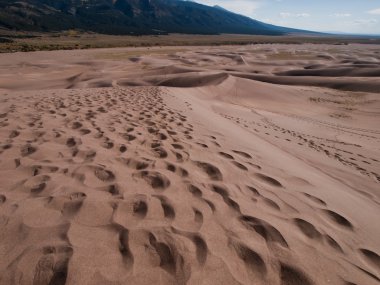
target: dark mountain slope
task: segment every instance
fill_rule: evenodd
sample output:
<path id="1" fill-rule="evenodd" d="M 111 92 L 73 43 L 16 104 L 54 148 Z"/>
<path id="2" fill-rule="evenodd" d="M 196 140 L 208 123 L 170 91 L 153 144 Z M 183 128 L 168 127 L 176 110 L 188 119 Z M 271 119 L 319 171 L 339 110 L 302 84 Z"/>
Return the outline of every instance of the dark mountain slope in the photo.
<path id="1" fill-rule="evenodd" d="M 284 28 L 266 24 L 241 15 L 233 13 L 219 7 L 211 7 L 188 1 L 172 0 L 64 0 L 58 1 L 50 0 L 12 1 L 0 0 L 0 26 L 9 29 L 37 31 L 57 31 L 71 29 L 79 29 L 109 34 L 146 34 L 169 33 L 192 33 L 207 34 L 230 33 L 268 35 L 279 35 L 291 33 L 307 33 L 299 30 Z"/>

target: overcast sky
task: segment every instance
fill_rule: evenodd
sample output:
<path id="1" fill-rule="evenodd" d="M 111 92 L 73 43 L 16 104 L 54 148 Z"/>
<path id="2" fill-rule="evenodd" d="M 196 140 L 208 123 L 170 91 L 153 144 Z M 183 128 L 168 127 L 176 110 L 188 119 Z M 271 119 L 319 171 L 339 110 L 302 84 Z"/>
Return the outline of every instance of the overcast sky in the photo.
<path id="1" fill-rule="evenodd" d="M 380 0 L 195 0 L 196 2 L 212 6 L 217 5 L 234 12 L 265 22 L 277 25 L 317 31 L 334 32 L 359 33 L 364 34 L 380 34 Z"/>

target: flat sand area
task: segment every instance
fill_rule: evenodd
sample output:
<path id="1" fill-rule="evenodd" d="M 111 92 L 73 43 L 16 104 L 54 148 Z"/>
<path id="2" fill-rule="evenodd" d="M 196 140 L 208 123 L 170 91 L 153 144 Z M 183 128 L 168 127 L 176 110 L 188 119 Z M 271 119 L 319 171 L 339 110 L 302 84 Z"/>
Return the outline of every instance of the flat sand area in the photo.
<path id="1" fill-rule="evenodd" d="M 380 45 L 293 45 L 271 44 L 263 45 L 206 47 L 124 48 L 0 54 L 0 284 L 62 285 L 174 284 L 359 285 L 377 285 L 380 281 Z"/>

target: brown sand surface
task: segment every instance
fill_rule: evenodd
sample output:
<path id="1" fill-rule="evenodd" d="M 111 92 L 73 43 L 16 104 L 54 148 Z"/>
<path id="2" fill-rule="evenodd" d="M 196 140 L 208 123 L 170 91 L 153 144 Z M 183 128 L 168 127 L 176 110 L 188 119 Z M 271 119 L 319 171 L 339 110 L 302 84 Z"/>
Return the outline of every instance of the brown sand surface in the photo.
<path id="1" fill-rule="evenodd" d="M 374 285 L 380 282 L 380 47 L 375 45 L 274 45 L 207 47 L 168 47 L 164 53 L 160 48 L 129 48 L 0 54 L 0 284 L 113 284 L 167 284 Z"/>

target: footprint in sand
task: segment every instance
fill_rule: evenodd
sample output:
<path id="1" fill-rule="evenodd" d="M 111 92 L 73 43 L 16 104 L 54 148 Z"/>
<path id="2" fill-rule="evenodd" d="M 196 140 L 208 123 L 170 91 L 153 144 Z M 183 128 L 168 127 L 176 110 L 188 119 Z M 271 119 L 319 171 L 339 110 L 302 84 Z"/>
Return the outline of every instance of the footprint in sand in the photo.
<path id="1" fill-rule="evenodd" d="M 248 168 L 244 165 L 243 164 L 236 161 L 234 161 L 230 162 L 238 168 L 245 171 L 248 171 Z"/>
<path id="2" fill-rule="evenodd" d="M 259 178 L 261 180 L 270 185 L 277 187 L 283 187 L 283 185 L 277 180 L 271 177 L 260 173 L 256 173 L 255 176 Z"/>
<path id="3" fill-rule="evenodd" d="M 223 177 L 221 171 L 215 166 L 209 163 L 205 162 L 196 161 L 193 163 L 197 166 L 208 175 L 209 178 L 213 180 L 222 181 Z"/>
<path id="4" fill-rule="evenodd" d="M 230 241 L 230 247 L 235 251 L 237 255 L 243 262 L 249 277 L 251 281 L 261 282 L 265 281 L 267 273 L 267 267 L 262 257 L 256 252 L 252 249 L 240 242 Z"/>
<path id="5" fill-rule="evenodd" d="M 172 220 L 174 219 L 176 214 L 173 206 L 172 205 L 172 204 L 168 198 L 162 195 L 153 195 L 153 197 L 158 198 L 156 199 L 160 200 L 162 208 L 164 213 L 164 217 L 170 220 Z"/>
<path id="6" fill-rule="evenodd" d="M 343 253 L 343 249 L 342 248 L 337 241 L 330 236 L 329 235 L 325 235 L 324 237 L 328 245 L 329 245 L 336 250 L 341 253 Z"/>
<path id="7" fill-rule="evenodd" d="M 132 269 L 134 262 L 134 258 L 131 251 L 129 247 L 129 230 L 127 229 L 122 229 L 119 233 L 119 251 L 122 256 L 123 260 L 123 262 L 128 270 Z"/>
<path id="8" fill-rule="evenodd" d="M 68 246 L 62 246 L 60 247 L 45 247 L 43 251 L 44 255 L 39 259 L 35 268 L 34 271 L 33 285 L 38 285 L 65 284 L 67 279 L 68 271 L 68 267 L 69 261 L 73 253 L 73 249 Z"/>
<path id="9" fill-rule="evenodd" d="M 240 208 L 239 204 L 234 201 L 234 200 L 230 198 L 228 190 L 223 186 L 215 185 L 211 185 L 211 190 L 220 195 L 227 206 L 240 213 Z"/>
<path id="10" fill-rule="evenodd" d="M 235 158 L 233 156 L 227 153 L 223 152 L 219 152 L 219 156 L 220 155 L 225 158 L 228 159 L 234 160 L 233 159 Z"/>
<path id="11" fill-rule="evenodd" d="M 140 197 L 136 197 L 136 198 L 133 203 L 133 215 L 141 219 L 145 218 L 145 217 L 147 214 L 148 210 L 148 206 L 146 201 Z"/>
<path id="12" fill-rule="evenodd" d="M 99 167 L 95 169 L 94 173 L 96 177 L 100 180 L 104 182 L 109 182 L 115 180 L 115 175 L 110 171 Z"/>
<path id="13" fill-rule="evenodd" d="M 20 151 L 21 152 L 21 156 L 27 156 L 32 154 L 37 151 L 37 148 L 31 145 L 31 144 L 27 144 L 23 146 Z"/>
<path id="14" fill-rule="evenodd" d="M 170 181 L 167 177 L 160 173 L 156 171 L 141 171 L 134 174 L 132 175 L 135 177 L 141 178 L 147 182 L 153 189 L 157 191 L 161 191 L 164 190 L 170 186 Z"/>
<path id="15" fill-rule="evenodd" d="M 198 187 L 192 184 L 188 184 L 187 188 L 190 193 L 195 197 L 197 198 L 201 198 L 203 193 L 202 192 Z"/>
<path id="16" fill-rule="evenodd" d="M 167 164 L 166 169 L 172 172 L 177 174 L 179 176 L 183 178 L 188 177 L 189 175 L 188 171 L 185 169 L 179 166 L 175 166 L 174 164 L 168 163 Z"/>
<path id="17" fill-rule="evenodd" d="M 251 159 L 252 157 L 251 155 L 245 152 L 236 150 L 232 150 L 233 152 L 245 158 Z"/>
<path id="18" fill-rule="evenodd" d="M 87 196 L 85 193 L 81 192 L 75 192 L 71 194 L 70 195 L 67 202 L 65 202 L 63 206 L 62 211 L 63 216 L 68 217 L 72 217 L 79 212 L 80 208 L 82 207 L 83 203 Z"/>
<path id="19" fill-rule="evenodd" d="M 327 205 L 326 202 L 321 199 L 316 197 L 312 195 L 307 193 L 303 193 L 306 197 L 315 203 L 325 206 Z"/>
<path id="20" fill-rule="evenodd" d="M 29 190 L 32 195 L 39 195 L 47 186 L 48 181 L 52 180 L 51 179 L 51 177 L 47 175 L 36 175 L 24 182 L 24 188 L 25 186 Z"/>
<path id="21" fill-rule="evenodd" d="M 288 248 L 288 244 L 282 234 L 273 226 L 269 223 L 261 219 L 245 215 L 246 216 L 241 216 L 240 215 L 239 220 L 248 230 L 252 230 L 261 236 L 268 244 L 274 243 L 278 244 L 286 248 Z"/>
<path id="22" fill-rule="evenodd" d="M 345 228 L 352 230 L 353 228 L 353 226 L 351 222 L 341 215 L 331 210 L 323 209 L 325 210 L 322 210 L 323 213 L 329 220 L 342 227 Z"/>
<path id="23" fill-rule="evenodd" d="M 366 261 L 367 262 L 377 270 L 380 271 L 380 255 L 375 252 L 371 250 L 362 248 L 358 250 L 360 251 L 360 252 Z"/>
<path id="24" fill-rule="evenodd" d="M 314 283 L 303 273 L 299 270 L 294 267 L 291 266 L 283 263 L 281 263 L 280 275 L 281 281 L 281 285 L 313 285 Z"/>
<path id="25" fill-rule="evenodd" d="M 312 239 L 320 240 L 322 238 L 322 234 L 317 230 L 313 224 L 311 224 L 311 223 L 299 218 L 294 218 L 293 221 L 303 234 L 309 238 Z"/>
<path id="26" fill-rule="evenodd" d="M 6 202 L 6 200 L 7 200 L 5 195 L 0 194 L 0 206 Z"/>

